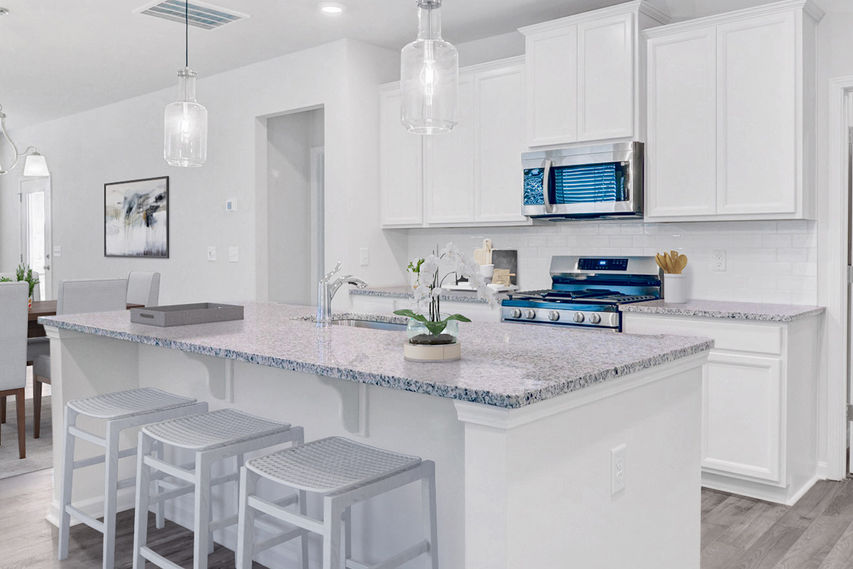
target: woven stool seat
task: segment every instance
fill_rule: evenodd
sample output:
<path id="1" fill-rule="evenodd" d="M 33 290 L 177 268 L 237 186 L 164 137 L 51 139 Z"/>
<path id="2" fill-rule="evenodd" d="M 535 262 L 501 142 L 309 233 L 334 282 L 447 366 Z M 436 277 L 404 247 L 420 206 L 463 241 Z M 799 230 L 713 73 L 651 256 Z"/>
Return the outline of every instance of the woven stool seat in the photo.
<path id="1" fill-rule="evenodd" d="M 80 414 L 101 419 L 115 419 L 174 408 L 195 403 L 194 399 L 174 395 L 155 388 L 142 388 L 104 394 L 70 401 L 66 404 Z"/>
<path id="2" fill-rule="evenodd" d="M 195 450 L 204 450 L 288 431 L 291 424 L 276 422 L 258 417 L 233 409 L 223 409 L 203 414 L 190 416 L 146 426 L 143 431 L 155 439 L 173 446 Z"/>
<path id="3" fill-rule="evenodd" d="M 296 489 L 323 494 L 335 493 L 345 489 L 353 488 L 416 466 L 421 462 L 422 458 L 396 453 L 362 444 L 341 437 L 330 437 L 247 461 L 247 468 L 264 477 Z"/>

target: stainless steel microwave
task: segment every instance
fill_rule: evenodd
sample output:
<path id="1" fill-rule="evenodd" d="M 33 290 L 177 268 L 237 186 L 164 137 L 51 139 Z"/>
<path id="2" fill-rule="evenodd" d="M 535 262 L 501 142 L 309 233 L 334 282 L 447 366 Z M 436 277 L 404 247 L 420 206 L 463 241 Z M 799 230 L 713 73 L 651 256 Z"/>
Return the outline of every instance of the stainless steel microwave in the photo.
<path id="1" fill-rule="evenodd" d="M 621 216 L 642 216 L 644 164 L 643 142 L 624 142 L 591 146 L 564 148 L 543 151 L 524 153 L 522 157 L 524 172 L 523 203 L 522 214 L 534 218 L 571 218 Z"/>

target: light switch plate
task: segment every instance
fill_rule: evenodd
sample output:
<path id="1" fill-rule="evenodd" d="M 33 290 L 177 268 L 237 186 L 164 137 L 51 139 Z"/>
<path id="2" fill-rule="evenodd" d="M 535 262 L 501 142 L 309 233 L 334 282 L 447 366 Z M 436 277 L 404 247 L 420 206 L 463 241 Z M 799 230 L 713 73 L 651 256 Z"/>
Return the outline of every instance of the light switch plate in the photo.
<path id="1" fill-rule="evenodd" d="M 360 266 L 368 266 L 369 262 L 369 251 L 367 247 L 364 247 L 359 249 Z"/>
<path id="2" fill-rule="evenodd" d="M 62 251 L 62 247 L 58 245 L 54 245 L 56 246 L 53 246 L 53 256 L 56 257 L 61 257 Z"/>
<path id="3" fill-rule="evenodd" d="M 216 255 L 216 247 L 214 246 L 209 246 L 207 249 L 207 260 L 210 261 L 216 261 L 217 256 Z"/>
<path id="4" fill-rule="evenodd" d="M 225 211 L 228 212 L 232 212 L 237 211 L 237 207 L 236 200 L 232 198 L 225 200 Z"/>
<path id="5" fill-rule="evenodd" d="M 239 246 L 230 246 L 228 249 L 228 259 L 230 263 L 235 263 L 239 262 Z"/>

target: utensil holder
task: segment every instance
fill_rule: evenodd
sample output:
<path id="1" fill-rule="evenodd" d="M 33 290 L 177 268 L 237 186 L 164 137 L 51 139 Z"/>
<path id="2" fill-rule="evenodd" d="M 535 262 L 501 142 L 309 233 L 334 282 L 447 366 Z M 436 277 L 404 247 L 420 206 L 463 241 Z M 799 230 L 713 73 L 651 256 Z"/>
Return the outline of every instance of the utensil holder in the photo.
<path id="1" fill-rule="evenodd" d="M 670 303 L 679 304 L 687 302 L 687 282 L 684 274 L 664 274 L 664 298 L 665 302 Z"/>

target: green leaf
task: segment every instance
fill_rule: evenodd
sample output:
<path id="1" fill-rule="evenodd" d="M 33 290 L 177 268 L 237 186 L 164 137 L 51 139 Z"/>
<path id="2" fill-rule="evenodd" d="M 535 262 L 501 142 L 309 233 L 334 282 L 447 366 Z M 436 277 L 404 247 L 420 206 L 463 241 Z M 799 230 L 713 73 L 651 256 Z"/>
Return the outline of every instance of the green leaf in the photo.
<path id="1" fill-rule="evenodd" d="M 408 317 L 423 323 L 427 323 L 428 319 L 424 316 L 413 311 L 409 309 L 402 309 L 394 311 L 394 314 L 399 316 Z"/>
<path id="2" fill-rule="evenodd" d="M 471 322 L 471 320 L 463 315 L 459 314 L 454 314 L 445 318 L 444 321 L 445 322 L 452 320 L 454 320 L 462 322 Z"/>
<path id="3" fill-rule="evenodd" d="M 447 325 L 447 321 L 433 322 L 424 322 L 424 324 L 430 332 L 433 335 L 437 336 L 441 334 L 445 329 Z"/>

